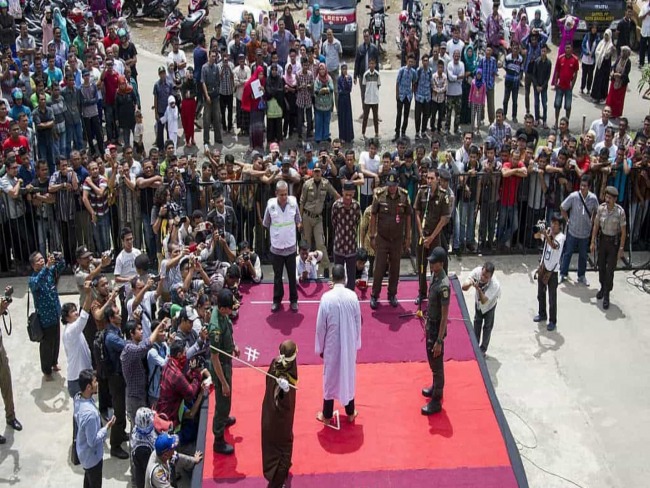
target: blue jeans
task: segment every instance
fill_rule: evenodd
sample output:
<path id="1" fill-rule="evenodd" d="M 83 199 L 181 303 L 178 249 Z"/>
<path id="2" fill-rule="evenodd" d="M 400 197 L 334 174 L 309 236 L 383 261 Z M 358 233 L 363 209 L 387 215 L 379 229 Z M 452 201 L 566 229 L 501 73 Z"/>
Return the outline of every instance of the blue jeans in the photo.
<path id="1" fill-rule="evenodd" d="M 516 204 L 511 206 L 502 206 L 499 211 L 498 237 L 497 237 L 499 245 L 503 245 L 510 241 L 518 226 L 518 214 Z"/>
<path id="2" fill-rule="evenodd" d="M 318 143 L 322 141 L 326 140 L 330 138 L 330 129 L 331 111 L 327 111 L 315 110 L 315 129 L 314 140 Z"/>
<path id="3" fill-rule="evenodd" d="M 48 219 L 44 219 L 36 216 L 35 220 L 38 243 L 38 250 L 43 256 L 47 255 L 48 243 L 50 252 L 61 250 L 61 240 L 59 232 L 59 226 L 52 223 L 48 224 Z"/>
<path id="4" fill-rule="evenodd" d="M 82 150 L 85 146 L 83 138 L 83 128 L 81 120 L 76 123 L 66 123 L 66 157 L 70 157 L 69 156 L 74 142 L 74 150 Z"/>
<path id="5" fill-rule="evenodd" d="M 547 88 L 541 91 L 541 93 L 534 89 L 534 98 L 535 120 L 542 120 L 545 124 L 547 120 L 547 105 L 548 97 Z M 541 98 L 542 116 L 540 119 L 540 99 Z"/>
<path id="6" fill-rule="evenodd" d="M 568 270 L 572 256 L 577 245 L 579 254 L 578 263 L 578 278 L 584 278 L 585 276 L 590 239 L 589 237 L 581 239 L 575 237 L 569 232 L 567 232 L 566 240 L 563 253 L 560 270 L 560 275 L 564 276 L 568 276 Z"/>
<path id="7" fill-rule="evenodd" d="M 49 174 L 53 174 L 55 172 L 54 151 L 53 136 L 52 138 L 51 132 L 47 133 L 43 132 L 37 133 L 37 140 L 38 154 L 39 158 L 46 160 L 48 164 Z"/>
<path id="8" fill-rule="evenodd" d="M 460 246 L 460 223 L 458 207 L 459 206 L 455 205 L 452 213 L 453 225 L 453 249 L 458 249 Z"/>
<path id="9" fill-rule="evenodd" d="M 53 140 L 54 154 L 55 160 L 60 157 L 68 158 L 67 147 L 67 139 L 66 132 L 59 133 L 58 138 Z"/>
<path id="10" fill-rule="evenodd" d="M 460 244 L 476 244 L 475 233 L 475 219 L 474 215 L 476 206 L 476 202 L 473 201 L 469 202 L 461 202 L 459 203 L 460 209 L 460 237 L 459 235 Z"/>
<path id="11" fill-rule="evenodd" d="M 570 112 L 572 105 L 572 89 L 563 90 L 556 86 L 556 90 L 554 104 L 554 108 L 559 111 L 562 106 L 562 102 L 564 99 L 564 107 L 565 111 Z"/>
<path id="12" fill-rule="evenodd" d="M 111 227 L 110 212 L 108 212 L 102 216 L 97 216 L 97 222 L 93 226 L 93 236 L 97 251 L 102 252 L 111 249 L 111 238 L 110 233 Z"/>

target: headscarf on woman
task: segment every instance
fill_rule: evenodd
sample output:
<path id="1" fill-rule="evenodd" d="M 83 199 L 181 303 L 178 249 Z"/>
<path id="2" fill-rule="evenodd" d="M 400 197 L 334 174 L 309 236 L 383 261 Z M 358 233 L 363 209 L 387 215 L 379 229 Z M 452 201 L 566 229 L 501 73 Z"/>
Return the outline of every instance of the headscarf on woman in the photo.
<path id="1" fill-rule="evenodd" d="M 249 112 L 252 110 L 252 101 L 253 97 L 251 84 L 259 78 L 259 74 L 264 72 L 263 66 L 258 66 L 255 71 L 251 76 L 246 82 L 243 89 L 241 106 L 244 111 Z M 262 86 L 265 86 L 265 80 L 264 77 L 261 81 Z"/>
<path id="2" fill-rule="evenodd" d="M 625 74 L 624 73 L 631 54 L 631 49 L 627 46 L 623 46 L 621 49 L 621 53 L 614 65 L 612 71 L 621 75 Z M 622 76 L 621 76 L 614 79 L 614 89 L 620 89 L 623 85 L 623 80 Z"/>
<path id="3" fill-rule="evenodd" d="M 319 63 L 318 70 L 318 79 L 322 84 L 327 85 L 327 84 L 330 79 L 330 77 L 327 71 L 327 66 L 323 63 Z M 324 76 L 320 73 L 324 70 Z"/>
<path id="4" fill-rule="evenodd" d="M 126 76 L 120 75 L 118 78 L 118 93 L 123 94 L 127 94 L 132 92 L 133 91 L 133 87 L 128 83 L 125 77 Z"/>
<path id="5" fill-rule="evenodd" d="M 477 68 L 475 72 L 474 82 L 477 89 L 481 89 L 482 85 L 483 87 L 484 81 L 482 75 L 483 71 L 482 68 Z M 478 76 L 480 73 L 480 77 Z"/>
<path id="6" fill-rule="evenodd" d="M 478 57 L 474 48 L 472 44 L 469 44 L 465 49 L 463 55 L 463 62 L 465 67 L 465 71 L 470 73 L 473 75 L 476 70 L 477 65 L 478 61 Z"/>
<path id="7" fill-rule="evenodd" d="M 141 446 L 150 447 L 153 451 L 155 441 L 157 436 L 154 427 L 154 414 L 152 410 L 146 407 L 142 407 L 137 410 L 135 418 L 135 424 L 132 430 L 131 435 L 130 446 L 132 451 Z"/>
<path id="8" fill-rule="evenodd" d="M 530 32 L 530 30 L 526 14 L 521 14 L 518 22 L 514 29 L 515 35 L 515 39 L 520 43 Z"/>
<path id="9" fill-rule="evenodd" d="M 613 48 L 612 37 L 612 32 L 609 28 L 604 32 L 603 39 L 599 43 L 596 49 L 596 69 L 600 68 L 604 59 L 606 54 Z"/>
<path id="10" fill-rule="evenodd" d="M 320 9 L 319 4 L 314 4 L 312 8 L 312 14 L 310 18 L 310 23 L 314 24 L 318 24 L 321 20 Z M 314 13 L 318 10 L 318 14 Z"/>
<path id="11" fill-rule="evenodd" d="M 297 80 L 296 76 L 293 72 L 293 66 L 289 62 L 286 66 L 285 73 L 284 71 L 283 77 L 285 84 L 291 86 L 296 86 L 297 84 Z"/>

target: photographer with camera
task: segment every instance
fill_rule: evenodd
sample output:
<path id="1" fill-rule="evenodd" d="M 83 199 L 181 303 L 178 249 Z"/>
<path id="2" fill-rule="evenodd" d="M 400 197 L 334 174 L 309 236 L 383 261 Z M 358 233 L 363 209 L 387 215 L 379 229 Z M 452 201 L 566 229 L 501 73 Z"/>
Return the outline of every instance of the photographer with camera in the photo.
<path id="1" fill-rule="evenodd" d="M 499 281 L 494 276 L 494 272 L 495 268 L 493 263 L 488 261 L 472 270 L 468 278 L 463 282 L 462 287 L 463 291 L 467 291 L 472 287 L 476 290 L 475 297 L 475 306 L 474 329 L 476 339 L 480 344 L 480 348 L 485 357 L 489 344 L 494 323 L 497 301 L 501 295 L 501 290 Z M 481 330 L 483 333 L 483 338 L 481 342 Z"/>
<path id="2" fill-rule="evenodd" d="M 2 331 L 0 327 L 0 391 L 4 402 L 7 425 L 18 431 L 22 430 L 22 426 L 15 416 L 11 372 L 5 348 L 3 342 Z M 6 286 L 4 297 L 0 297 L 0 315 L 5 316 L 8 312 L 9 306 L 12 302 L 13 286 Z M 5 444 L 6 440 L 4 436 L 0 435 L 0 444 Z M 12 332 L 10 328 L 8 332 Z"/>
<path id="3" fill-rule="evenodd" d="M 142 325 L 143 335 L 143 339 L 148 339 L 152 333 L 152 324 L 155 313 L 155 305 L 162 292 L 162 281 L 160 275 L 156 275 L 149 278 L 146 282 L 139 276 L 132 278 L 131 285 L 134 296 L 126 302 L 126 307 L 128 315 L 128 320 L 133 320 L 135 312 L 140 310 L 140 320 Z"/>
<path id="4" fill-rule="evenodd" d="M 60 346 L 60 321 L 61 307 L 57 287 L 58 279 L 65 267 L 65 263 L 61 255 L 50 254 L 46 262 L 40 252 L 33 252 L 29 259 L 33 272 L 28 281 L 28 285 L 34 299 L 35 310 L 43 332 L 43 336 L 40 342 L 39 347 L 41 369 L 47 381 L 53 381 L 52 371 L 59 371 L 58 358 Z"/>
<path id="5" fill-rule="evenodd" d="M 85 283 L 89 281 L 91 282 L 101 274 L 103 269 L 110 265 L 112 260 L 110 251 L 103 253 L 101 259 L 93 258 L 93 253 L 84 245 L 76 248 L 76 257 L 77 265 L 74 270 L 75 280 L 80 297 L 79 302 L 80 307 L 82 303 L 84 303 L 86 291 Z"/>
<path id="6" fill-rule="evenodd" d="M 539 267 L 536 276 L 538 283 L 538 313 L 532 320 L 537 323 L 549 319 L 547 325 L 547 331 L 555 331 L 557 324 L 557 298 L 558 272 L 560 268 L 560 262 L 566 237 L 562 231 L 564 223 L 564 218 L 556 214 L 551 217 L 551 228 L 546 228 L 544 221 L 539 221 L 535 227 L 535 231 L 534 238 L 543 240 L 544 244 Z M 546 296 L 547 288 L 549 297 L 549 315 L 547 315 L 546 300 Z"/>
<path id="7" fill-rule="evenodd" d="M 216 228 L 211 237 L 209 246 L 209 250 L 206 256 L 206 261 L 215 261 L 233 263 L 236 258 L 236 242 L 235 237 L 221 226 Z"/>
<path id="8" fill-rule="evenodd" d="M 260 259 L 258 255 L 251 251 L 249 241 L 243 241 L 239 244 L 240 254 L 237 258 L 236 261 L 241 273 L 241 280 L 243 281 L 255 283 L 260 283 L 263 278 Z"/>
<path id="9" fill-rule="evenodd" d="M 186 357 L 189 360 L 195 357 L 201 357 L 206 361 L 209 357 L 209 350 L 208 331 L 204 326 L 196 309 L 192 305 L 187 305 L 180 310 L 177 315 L 177 324 L 175 340 L 184 343 L 186 350 Z M 198 331 L 196 325 L 199 324 Z"/>

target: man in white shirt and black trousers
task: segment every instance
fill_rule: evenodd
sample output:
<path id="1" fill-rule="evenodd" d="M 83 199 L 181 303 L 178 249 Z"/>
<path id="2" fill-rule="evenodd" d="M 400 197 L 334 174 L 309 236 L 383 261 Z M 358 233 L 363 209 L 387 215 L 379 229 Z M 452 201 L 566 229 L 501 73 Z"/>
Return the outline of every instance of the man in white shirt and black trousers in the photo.
<path id="1" fill-rule="evenodd" d="M 548 319 L 547 328 L 548 331 L 555 331 L 557 323 L 557 298 L 558 272 L 560 268 L 560 262 L 565 241 L 565 236 L 562 230 L 564 223 L 564 219 L 558 215 L 553 215 L 551 219 L 551 228 L 544 227 L 535 229 L 537 230 L 534 236 L 544 241 L 544 246 L 539 268 L 536 274 L 538 282 L 538 314 L 533 319 L 534 322 L 540 322 Z M 549 297 L 549 314 L 547 317 L 546 300 L 546 296 L 547 288 Z"/>
<path id="2" fill-rule="evenodd" d="M 462 287 L 463 291 L 467 291 L 472 287 L 476 289 L 475 304 L 474 331 L 481 350 L 485 356 L 490 340 L 491 334 L 494 324 L 495 313 L 497 302 L 501 295 L 500 283 L 494 276 L 495 267 L 493 263 L 488 261 L 472 270 L 468 278 L 463 282 Z M 483 338 L 481 342 L 481 331 L 483 331 Z"/>

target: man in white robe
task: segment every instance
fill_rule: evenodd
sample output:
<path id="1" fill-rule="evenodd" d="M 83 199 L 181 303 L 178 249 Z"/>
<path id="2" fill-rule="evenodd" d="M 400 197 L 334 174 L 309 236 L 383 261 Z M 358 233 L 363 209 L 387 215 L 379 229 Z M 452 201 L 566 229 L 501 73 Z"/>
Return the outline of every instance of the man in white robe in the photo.
<path id="1" fill-rule="evenodd" d="M 344 405 L 349 422 L 353 422 L 357 414 L 354 404 L 357 349 L 361 348 L 361 315 L 359 301 L 355 292 L 345 287 L 345 268 L 341 265 L 335 265 L 332 272 L 333 289 L 327 292 L 322 296 L 317 317 L 315 351 L 324 359 L 323 384 L 323 410 L 317 414 L 318 421 L 329 422 L 333 415 L 334 398 Z"/>

